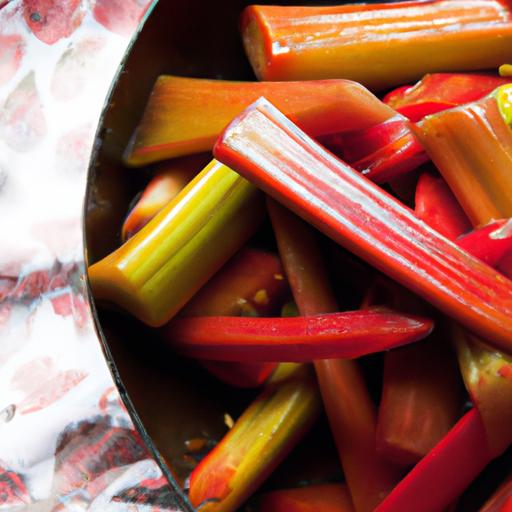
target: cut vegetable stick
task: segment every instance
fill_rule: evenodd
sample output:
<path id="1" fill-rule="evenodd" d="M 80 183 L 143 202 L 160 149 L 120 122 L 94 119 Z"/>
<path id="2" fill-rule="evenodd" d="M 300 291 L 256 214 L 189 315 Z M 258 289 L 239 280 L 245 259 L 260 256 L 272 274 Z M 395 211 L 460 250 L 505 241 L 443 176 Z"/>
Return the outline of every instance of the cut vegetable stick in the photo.
<path id="1" fill-rule="evenodd" d="M 314 142 L 266 100 L 258 101 L 228 126 L 215 146 L 214 152 L 218 158 L 254 182 L 266 192 L 280 201 L 333 239 L 416 293 L 422 296 L 443 311 L 496 346 L 506 351 L 512 351 L 512 283 L 479 260 L 469 255 L 430 228 L 396 200 Z"/>
<path id="2" fill-rule="evenodd" d="M 191 474 L 189 496 L 192 505 L 200 508 L 202 512 L 231 512 L 237 509 L 267 477 L 308 430 L 320 412 L 320 399 L 316 384 L 306 368 L 302 368 L 291 377 L 274 385 L 269 385 L 241 416 L 223 439 L 201 462 Z"/>
<path id="3" fill-rule="evenodd" d="M 456 362 L 445 339 L 440 336 L 433 335 L 429 340 L 407 347 L 386 353 L 385 358 L 382 396 L 379 409 L 377 428 L 377 447 L 381 453 L 398 464 L 406 466 L 415 464 L 432 449 L 455 424 L 460 412 L 461 387 L 459 382 Z"/>
<path id="4" fill-rule="evenodd" d="M 399 115 L 389 119 L 380 124 L 371 126 L 365 129 L 344 134 L 336 134 L 320 138 L 321 143 L 337 155 L 348 161 L 354 168 L 360 171 L 368 178 L 377 183 L 383 183 L 397 178 L 415 169 L 430 159 L 410 128 L 408 121 Z"/>
<path id="5" fill-rule="evenodd" d="M 352 512 L 354 511 L 346 485 L 338 484 L 324 484 L 322 485 L 313 485 L 301 488 L 273 491 L 264 495 L 261 501 L 260 509 L 265 512 Z"/>
<path id="6" fill-rule="evenodd" d="M 273 316 L 280 310 L 288 292 L 288 286 L 280 260 L 274 253 L 258 249 L 243 248 L 194 296 L 180 312 L 180 316 Z"/>
<path id="7" fill-rule="evenodd" d="M 400 478 L 396 468 L 381 457 L 376 450 L 375 434 L 376 430 L 376 412 L 357 362 L 345 360 L 315 361 L 315 366 L 324 404 L 356 512 L 370 512 L 393 487 Z M 338 310 L 313 229 L 292 213 L 273 201 L 267 200 L 268 208 L 281 255 L 295 300 L 302 314 L 309 315 Z"/>
<path id="8" fill-rule="evenodd" d="M 479 100 L 500 86 L 510 82 L 510 79 L 489 74 L 461 73 L 429 73 L 413 86 L 402 87 L 386 95 L 383 101 L 408 118 L 413 121 L 418 121 L 428 115 L 460 105 Z"/>
<path id="9" fill-rule="evenodd" d="M 121 232 L 121 238 L 124 243 L 143 227 L 176 196 L 207 163 L 212 158 L 204 155 L 194 155 L 194 156 L 178 159 L 160 164 L 155 171 L 155 175 L 146 186 L 142 194 L 127 216 L 123 224 Z"/>
<path id="10" fill-rule="evenodd" d="M 433 327 L 433 322 L 426 318 L 398 314 L 384 308 L 302 317 L 278 318 L 224 317 L 201 317 L 177 318 L 162 329 L 161 336 L 173 349 L 185 355 L 202 359 L 229 361 L 306 362 L 317 359 L 334 358 L 354 358 L 413 342 L 423 338 L 430 333 Z"/>
<path id="11" fill-rule="evenodd" d="M 486 224 L 493 219 L 512 217 L 512 132 L 500 108 L 501 98 L 506 104 L 507 92 L 512 90 L 512 86 L 502 86 L 496 92 L 480 101 L 428 116 L 416 125 L 415 131 L 426 150 L 441 173 L 474 225 Z"/>
<path id="12" fill-rule="evenodd" d="M 487 436 L 479 411 L 475 408 L 469 411 L 431 451 L 418 463 L 375 510 L 375 512 L 427 512 L 440 511 L 449 506 L 464 490 L 492 459 L 492 454 L 487 444 Z"/>
<path id="13" fill-rule="evenodd" d="M 289 116 L 309 133 L 315 136 L 360 129 L 380 123 L 396 114 L 394 110 L 384 104 L 360 84 L 345 80 L 336 80 L 276 83 L 222 81 L 168 76 L 160 76 L 156 82 L 141 121 L 126 150 L 125 160 L 128 165 L 140 165 L 168 158 L 211 150 L 218 135 L 229 121 L 255 100 L 262 96 L 270 98 Z"/>
<path id="14" fill-rule="evenodd" d="M 418 217 L 440 233 L 449 239 L 454 240 L 463 234 L 471 231 L 471 223 L 449 187 L 443 178 L 439 176 L 435 176 L 428 172 L 426 172 L 421 175 L 417 184 L 415 196 L 415 211 Z"/>
<path id="15" fill-rule="evenodd" d="M 479 411 L 485 426 L 489 446 L 494 456 L 500 455 L 512 442 L 512 433 L 510 427 L 512 420 L 512 358 L 505 354 L 491 350 L 489 346 L 465 333 L 456 326 L 453 326 L 453 336 L 458 353 L 461 372 L 466 386 L 473 402 Z"/>
<path id="16" fill-rule="evenodd" d="M 249 6 L 243 13 L 241 22 L 244 45 L 256 75 L 262 80 L 301 80 L 329 78 L 348 78 L 359 82 L 373 89 L 384 89 L 418 79 L 428 72 L 485 69 L 499 66 L 510 58 L 512 42 L 512 18 L 509 5 L 505 2 L 494 0 L 432 0 L 424 2 L 407 1 L 395 3 L 362 4 L 316 7 Z"/>
<path id="17" fill-rule="evenodd" d="M 96 299 L 113 302 L 149 325 L 157 327 L 169 321 L 176 313 L 197 291 L 245 242 L 255 231 L 263 219 L 264 213 L 261 194 L 247 181 L 219 162 L 213 161 L 172 201 L 138 233 L 118 249 L 88 269 L 90 283 Z"/>
<path id="18" fill-rule="evenodd" d="M 452 336 L 457 350 L 460 368 L 467 389 L 474 403 L 479 409 L 487 434 L 489 447 L 496 456 L 512 443 L 511 431 L 507 426 L 512 420 L 511 400 L 512 396 L 512 376 L 510 359 L 506 354 L 493 350 L 481 341 L 475 339 L 454 326 Z M 456 243 L 471 254 L 492 265 L 498 267 L 510 253 L 511 234 L 510 221 L 496 221 L 457 239 Z M 439 203 L 437 210 L 426 208 L 417 209 L 417 214 L 429 224 L 433 221 L 438 225 L 443 225 L 443 218 L 448 225 L 452 218 L 452 212 L 456 210 L 454 197 L 446 194 L 438 199 Z M 466 198 L 471 206 L 478 210 L 479 195 Z M 427 203 L 433 204 L 435 200 L 434 195 L 425 194 L 423 200 Z M 457 236 L 456 227 L 453 224 L 452 236 Z"/>
<path id="19" fill-rule="evenodd" d="M 276 255 L 269 252 L 255 249 L 243 248 L 192 298 L 180 312 L 180 316 L 269 316 L 278 312 L 288 292 L 288 287 L 280 260 Z M 238 387 L 259 387 L 270 375 L 277 365 L 272 363 L 202 361 L 201 364 L 211 373 L 228 384 Z"/>
<path id="20" fill-rule="evenodd" d="M 490 223 L 480 228 L 470 232 L 460 237 L 456 241 L 457 245 L 494 268 L 498 268 L 500 263 L 506 255 L 512 252 L 512 219 L 501 219 Z"/>

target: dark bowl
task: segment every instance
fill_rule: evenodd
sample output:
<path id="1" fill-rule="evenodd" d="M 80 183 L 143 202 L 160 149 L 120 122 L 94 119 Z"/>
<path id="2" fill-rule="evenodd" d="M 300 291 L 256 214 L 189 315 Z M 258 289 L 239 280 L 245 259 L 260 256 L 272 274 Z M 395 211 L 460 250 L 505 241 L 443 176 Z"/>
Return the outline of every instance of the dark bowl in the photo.
<path id="1" fill-rule="evenodd" d="M 134 197 L 149 179 L 151 169 L 129 169 L 122 165 L 122 154 L 139 120 L 155 80 L 160 74 L 239 80 L 254 80 L 254 76 L 243 51 L 238 29 L 239 16 L 243 8 L 251 2 L 240 0 L 208 2 L 202 0 L 172 1 L 156 2 L 134 39 L 121 66 L 106 103 L 97 132 L 97 141 L 90 165 L 85 210 L 86 251 L 88 264 L 98 261 L 120 245 L 120 227 Z M 205 438 L 216 442 L 227 430 L 224 420 L 226 412 L 235 418 L 255 394 L 255 390 L 241 390 L 229 387 L 211 377 L 193 361 L 182 359 L 152 341 L 147 333 L 147 328 L 123 312 L 105 309 L 99 304 L 95 312 L 96 325 L 107 360 L 129 412 L 148 446 L 161 465 L 178 505 L 184 510 L 193 510 L 179 488 L 191 470 L 192 462 L 186 450 L 185 441 L 192 438 Z M 298 450 L 273 479 L 280 483 L 292 484 L 305 477 L 303 472 L 295 478 L 295 469 L 307 465 L 312 472 L 317 465 L 330 465 L 329 455 L 335 452 L 324 418 Z M 467 510 L 476 510 L 477 503 L 483 501 L 476 490 L 466 498 Z M 505 470 L 493 466 L 482 477 L 484 482 Z M 315 452 L 314 464 L 300 462 L 311 449 Z M 279 1 L 280 5 L 307 3 Z M 332 472 L 339 472 L 339 466 L 334 466 Z"/>
<path id="2" fill-rule="evenodd" d="M 150 176 L 150 169 L 129 169 L 122 165 L 122 154 L 133 131 L 140 118 L 152 87 L 157 77 L 165 73 L 184 76 L 241 80 L 255 80 L 243 50 L 238 29 L 239 14 L 249 1 L 233 0 L 221 2 L 205 2 L 198 0 L 179 2 L 168 0 L 155 3 L 128 50 L 109 95 L 98 128 L 95 148 L 90 165 L 85 210 L 85 228 L 87 265 L 96 262 L 120 245 L 120 227 L 134 197 Z M 175 480 L 182 481 L 191 470 L 191 461 L 186 452 L 185 441 L 192 438 L 220 439 L 227 429 L 223 419 L 226 412 L 235 418 L 255 394 L 254 390 L 238 390 L 225 385 L 210 376 L 194 362 L 179 358 L 151 341 L 144 326 L 122 312 L 110 310 L 98 305 L 94 308 L 96 325 L 107 360 L 128 409 L 144 439 L 159 461 L 174 490 L 176 490 Z M 162 459 L 158 459 L 158 452 L 173 470 L 172 474 Z M 334 450 L 329 440 L 326 452 Z"/>

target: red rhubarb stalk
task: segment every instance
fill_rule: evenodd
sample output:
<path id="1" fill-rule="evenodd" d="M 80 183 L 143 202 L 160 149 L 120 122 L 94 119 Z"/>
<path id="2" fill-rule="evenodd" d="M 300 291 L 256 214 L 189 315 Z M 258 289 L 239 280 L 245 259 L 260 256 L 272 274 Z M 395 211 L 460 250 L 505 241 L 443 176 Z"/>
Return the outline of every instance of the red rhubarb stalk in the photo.
<path id="1" fill-rule="evenodd" d="M 217 143 L 214 151 L 218 158 L 243 175 L 329 236 L 391 277 L 420 295 L 467 327 L 502 349 L 512 351 L 512 283 L 494 270 L 465 252 L 431 229 L 398 201 L 318 145 L 267 101 L 261 98 L 227 127 Z"/>
<path id="2" fill-rule="evenodd" d="M 385 357 L 382 395 L 380 404 L 377 431 L 377 445 L 380 453 L 399 464 L 405 466 L 415 464 L 435 446 L 457 421 L 460 411 L 460 384 L 456 363 L 448 345 L 442 335 L 434 338 L 435 334 L 427 341 L 386 353 Z"/>
<path id="3" fill-rule="evenodd" d="M 487 442 L 487 435 L 481 418 L 477 409 L 471 409 L 450 431 L 410 472 L 377 508 L 374 512 L 425 512 L 442 511 L 455 500 L 492 459 L 492 454 Z"/>
<path id="4" fill-rule="evenodd" d="M 489 224 L 464 235 L 456 240 L 457 245 L 469 253 L 493 267 L 497 268 L 504 257 L 512 251 L 512 219 L 502 219 L 489 223 Z"/>
<path id="5" fill-rule="evenodd" d="M 409 127 L 409 121 L 401 115 L 397 115 L 379 124 L 357 131 L 346 133 L 331 135 L 321 138 L 322 143 L 337 155 L 349 162 L 356 169 L 360 171 L 370 179 L 378 183 L 383 183 L 397 178 L 418 167 L 430 159 Z"/>
<path id="6" fill-rule="evenodd" d="M 454 240 L 462 234 L 469 232 L 472 228 L 470 221 L 455 197 L 448 185 L 442 177 L 426 172 L 421 175 L 417 184 L 415 198 L 415 211 L 418 217 L 440 233 L 451 240 Z"/>
<path id="7" fill-rule="evenodd" d="M 460 105 L 478 100 L 490 93 L 499 86 L 510 82 L 510 78 L 506 78 L 495 75 L 472 73 L 429 73 L 413 86 L 401 87 L 387 94 L 382 100 L 387 104 L 412 121 L 418 121 L 428 115 Z"/>
<path id="8" fill-rule="evenodd" d="M 356 512 L 371 511 L 392 488 L 399 478 L 395 468 L 381 457 L 376 450 L 375 436 L 376 426 L 376 412 L 357 362 L 346 360 L 327 360 L 314 362 L 324 404 Z M 333 294 L 314 232 L 311 228 L 292 213 L 270 199 L 267 203 L 282 260 L 289 280 L 294 297 L 301 314 L 310 315 L 337 310 L 338 306 Z"/>
<path id="9" fill-rule="evenodd" d="M 266 316 L 275 314 L 281 306 L 288 291 L 288 287 L 280 260 L 276 255 L 266 251 L 244 248 L 237 253 L 193 298 L 180 312 L 180 316 Z M 275 363 L 202 361 L 202 365 L 217 378 L 233 386 L 240 387 L 255 387 L 261 385 L 275 369 Z"/>
<path id="10" fill-rule="evenodd" d="M 195 358 L 228 361 L 306 362 L 317 359 L 334 358 L 353 358 L 413 342 L 428 335 L 432 329 L 433 322 L 425 318 L 401 315 L 382 308 L 369 310 L 335 313 L 306 317 L 274 318 L 228 317 L 202 317 L 178 318 L 162 329 L 162 335 L 172 348 L 181 353 Z"/>

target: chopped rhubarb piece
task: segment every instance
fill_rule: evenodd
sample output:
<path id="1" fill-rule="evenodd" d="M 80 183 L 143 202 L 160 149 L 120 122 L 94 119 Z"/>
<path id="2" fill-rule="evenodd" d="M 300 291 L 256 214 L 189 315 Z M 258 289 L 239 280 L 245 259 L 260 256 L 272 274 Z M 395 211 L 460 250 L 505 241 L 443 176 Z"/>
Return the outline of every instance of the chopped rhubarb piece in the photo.
<path id="1" fill-rule="evenodd" d="M 268 97 L 305 130 L 315 136 L 361 129 L 382 122 L 396 114 L 394 110 L 384 104 L 360 84 L 345 80 L 312 81 L 275 83 L 225 81 L 187 78 L 172 76 L 161 76 L 156 82 L 142 119 L 127 148 L 125 158 L 128 165 L 140 165 L 158 160 L 210 150 L 219 134 L 229 121 L 255 100 L 262 96 Z"/>
<path id="2" fill-rule="evenodd" d="M 496 346 L 506 351 L 512 351 L 512 283 L 494 270 L 462 250 L 434 231 L 390 195 L 326 151 L 298 128 L 266 100 L 260 99 L 228 126 L 216 144 L 214 152 L 219 159 L 254 182 L 266 192 L 283 203 L 330 237 L 403 285 L 422 296 L 443 311 Z"/>
<path id="3" fill-rule="evenodd" d="M 413 170 L 429 160 L 423 148 L 409 127 L 409 122 L 402 116 L 398 115 L 379 124 L 371 126 L 362 130 L 340 134 L 330 135 L 320 139 L 323 144 L 337 155 L 349 162 L 356 169 L 360 171 L 370 179 L 378 183 L 382 183 L 392 180 Z"/>
<path id="4" fill-rule="evenodd" d="M 272 316 L 279 312 L 288 292 L 288 285 L 280 259 L 273 253 L 259 249 L 243 248 L 188 302 L 181 312 L 181 316 Z"/>
<path id="5" fill-rule="evenodd" d="M 496 456 L 502 453 L 512 442 L 512 434 L 510 428 L 512 417 L 511 399 L 512 395 L 512 358 L 505 354 L 494 351 L 487 345 L 454 327 L 454 337 L 457 347 L 461 372 L 473 402 L 480 412 L 487 434 L 488 443 L 492 453 Z"/>
<path id="6" fill-rule="evenodd" d="M 441 339 L 437 338 L 389 352 L 385 357 L 382 397 L 380 403 L 377 434 L 377 443 L 379 451 L 390 459 L 404 466 L 415 464 L 433 448 L 452 427 L 459 417 L 461 388 L 457 372 L 456 362 L 445 339 Z"/>
<path id="7" fill-rule="evenodd" d="M 415 130 L 421 142 L 448 184 L 471 221 L 475 225 L 487 224 L 490 220 L 512 217 L 512 131 L 507 124 L 507 91 L 512 91 L 512 86 L 508 85 L 500 88 L 494 93 L 477 102 L 441 112 L 427 117 L 417 124 Z"/>
<path id="8" fill-rule="evenodd" d="M 157 327 L 169 321 L 199 289 L 240 248 L 259 226 L 264 214 L 262 197 L 252 185 L 228 168 L 214 160 L 177 196 L 139 232 L 113 253 L 89 267 L 88 272 L 91 285 L 96 298 L 115 303 L 149 325 Z"/>
<path id="9" fill-rule="evenodd" d="M 192 299 L 181 311 L 181 316 L 212 316 L 216 315 L 237 316 L 268 316 L 276 313 L 282 304 L 288 291 L 288 287 L 280 260 L 275 254 L 260 250 L 244 248 L 235 255 Z M 261 385 L 275 369 L 275 364 L 271 363 L 202 361 L 208 371 L 228 384 L 239 387 L 253 387 Z"/>
<path id="10" fill-rule="evenodd" d="M 285 380 L 267 387 L 246 410 L 222 440 L 201 462 L 191 474 L 189 495 L 192 505 L 200 508 L 202 512 L 234 512 L 252 494 L 289 452 L 301 439 L 319 414 L 320 408 L 320 399 L 316 384 L 308 373 L 307 368 L 301 368 L 296 374 Z"/>
<path id="11" fill-rule="evenodd" d="M 278 318 L 226 317 L 201 317 L 177 318 L 162 329 L 162 337 L 176 351 L 192 357 L 222 361 L 307 362 L 317 359 L 336 358 L 353 358 L 403 345 L 423 338 L 429 334 L 433 327 L 433 322 L 425 318 L 397 314 L 384 308 L 302 317 Z"/>
<path id="12" fill-rule="evenodd" d="M 487 225 L 473 231 L 462 236 L 456 240 L 457 245 L 494 268 L 498 268 L 500 263 L 504 257 L 512 252 L 512 219 L 502 220 L 491 222 Z"/>
<path id="13" fill-rule="evenodd" d="M 435 176 L 429 172 L 426 172 L 421 175 L 416 187 L 415 202 L 415 211 L 419 218 L 450 240 L 454 240 L 462 234 L 471 231 L 471 224 L 469 220 L 449 187 L 442 177 Z"/>
<path id="14" fill-rule="evenodd" d="M 400 477 L 396 468 L 377 453 L 375 440 L 376 424 L 376 411 L 357 362 L 346 360 L 315 361 L 315 367 L 325 408 L 356 512 L 370 512 L 394 486 Z M 293 214 L 272 200 L 268 200 L 268 207 L 281 256 L 289 279 L 294 297 L 301 313 L 305 315 L 309 315 L 338 310 L 337 305 L 316 239 L 315 234 L 311 227 Z"/>
<path id="15" fill-rule="evenodd" d="M 462 73 L 429 73 L 413 86 L 402 87 L 386 95 L 384 102 L 412 121 L 418 121 L 428 115 L 460 105 L 478 100 L 490 93 L 499 86 L 509 83 L 510 79 L 488 74 Z"/>
<path id="16" fill-rule="evenodd" d="M 142 194 L 129 213 L 122 226 L 121 237 L 124 242 L 130 238 L 141 229 L 177 195 L 208 162 L 208 156 L 198 155 L 173 160 L 160 164 L 157 168 L 154 176 L 146 186 Z"/>
<path id="17" fill-rule="evenodd" d="M 313 7 L 291 7 L 252 5 L 244 11 L 241 22 L 244 45 L 256 75 L 262 80 L 300 80 L 330 78 L 346 78 L 354 80 L 374 89 L 383 89 L 421 78 L 426 72 L 487 69 L 500 65 L 509 58 L 512 39 L 512 18 L 509 3 L 496 0 L 429 0 Z"/>
<path id="18" fill-rule="evenodd" d="M 487 435 L 481 418 L 477 409 L 473 409 L 466 413 L 448 433 L 407 475 L 375 510 L 375 512 L 425 512 L 442 511 L 455 500 L 492 459 L 492 453 L 487 443 Z"/>

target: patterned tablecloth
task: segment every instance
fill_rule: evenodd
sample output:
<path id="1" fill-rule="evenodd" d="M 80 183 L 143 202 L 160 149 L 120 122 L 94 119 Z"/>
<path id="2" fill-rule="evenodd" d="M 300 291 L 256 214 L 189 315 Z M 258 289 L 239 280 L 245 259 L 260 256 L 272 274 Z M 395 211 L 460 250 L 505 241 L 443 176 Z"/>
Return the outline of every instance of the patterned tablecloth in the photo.
<path id="1" fill-rule="evenodd" d="M 89 158 L 104 98 L 131 36 L 151 0 L 0 0 L 0 431 L 0 510 L 74 511 L 147 510 L 179 510 L 174 494 L 139 436 L 121 400 L 104 359 L 94 327 L 84 287 L 82 212 Z"/>

